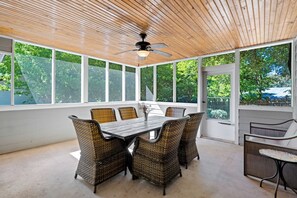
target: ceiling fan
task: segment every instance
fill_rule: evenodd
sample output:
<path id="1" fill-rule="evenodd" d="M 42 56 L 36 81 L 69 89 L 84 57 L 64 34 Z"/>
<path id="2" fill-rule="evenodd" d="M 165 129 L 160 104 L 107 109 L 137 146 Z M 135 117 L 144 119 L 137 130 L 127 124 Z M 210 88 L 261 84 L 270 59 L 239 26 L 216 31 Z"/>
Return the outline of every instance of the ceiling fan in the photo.
<path id="1" fill-rule="evenodd" d="M 136 43 L 135 44 L 136 49 L 133 49 L 120 52 L 115 54 L 116 55 L 117 55 L 128 52 L 135 51 L 136 51 L 137 55 L 141 58 L 145 59 L 150 53 L 150 52 L 161 55 L 167 57 L 171 57 L 172 55 L 166 52 L 161 51 L 156 49 L 160 48 L 164 48 L 169 47 L 164 43 L 156 43 L 152 44 L 144 40 L 147 36 L 147 34 L 145 33 L 141 33 L 139 34 L 142 40 Z"/>

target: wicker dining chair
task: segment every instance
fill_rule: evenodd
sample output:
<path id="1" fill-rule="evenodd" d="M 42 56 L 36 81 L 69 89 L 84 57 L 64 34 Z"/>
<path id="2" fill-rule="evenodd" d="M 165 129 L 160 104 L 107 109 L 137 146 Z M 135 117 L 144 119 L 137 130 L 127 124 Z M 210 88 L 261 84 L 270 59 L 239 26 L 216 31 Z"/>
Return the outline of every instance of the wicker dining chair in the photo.
<path id="1" fill-rule="evenodd" d="M 135 108 L 133 107 L 122 107 L 118 108 L 122 121 L 123 120 L 138 118 L 138 116 Z"/>
<path id="2" fill-rule="evenodd" d="M 112 122 L 117 121 L 115 111 L 113 108 L 95 108 L 90 110 L 91 114 L 91 118 L 94 120 L 95 120 L 100 123 Z"/>
<path id="3" fill-rule="evenodd" d="M 187 170 L 188 164 L 188 163 L 192 161 L 196 156 L 198 160 L 200 159 L 198 150 L 196 144 L 196 138 L 197 134 L 204 112 L 198 112 L 200 113 L 196 113 L 188 114 L 189 118 L 185 126 L 181 139 L 179 147 L 178 152 L 179 161 L 181 165 L 185 165 Z"/>
<path id="4" fill-rule="evenodd" d="M 180 117 L 178 118 L 184 117 L 184 115 L 186 108 L 180 107 L 169 107 L 166 109 L 165 116 L 170 117 Z"/>
<path id="5" fill-rule="evenodd" d="M 84 120 L 80 119 L 73 115 L 69 116 L 72 121 L 76 132 L 78 141 L 81 151 L 81 155 L 79 160 L 77 169 L 75 173 L 75 180 L 79 174 L 82 178 L 94 186 L 94 193 L 96 193 L 96 186 L 104 181 L 121 172 L 121 171 L 125 171 L 125 176 L 127 171 L 127 161 L 126 163 L 127 152 L 122 141 L 116 138 L 106 139 L 103 136 L 99 125 L 97 121 L 93 120 Z"/>
<path id="6" fill-rule="evenodd" d="M 147 140 L 143 138 L 139 137 L 136 138 L 135 145 L 132 155 L 133 159 L 132 162 L 132 166 L 133 170 L 132 177 L 134 179 L 141 177 L 157 185 L 163 186 L 163 195 L 166 195 L 165 189 L 167 184 L 175 177 L 179 174 L 182 175 L 178 159 L 178 148 L 184 127 L 188 118 L 184 117 L 176 120 L 170 120 L 165 122 L 162 127 L 161 131 L 156 139 L 152 140 Z"/>

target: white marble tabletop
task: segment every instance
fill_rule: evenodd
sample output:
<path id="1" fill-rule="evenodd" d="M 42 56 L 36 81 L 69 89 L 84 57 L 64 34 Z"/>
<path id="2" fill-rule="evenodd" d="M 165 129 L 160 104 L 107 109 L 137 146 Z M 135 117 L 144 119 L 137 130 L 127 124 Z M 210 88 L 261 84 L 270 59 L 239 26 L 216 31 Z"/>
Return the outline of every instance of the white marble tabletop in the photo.
<path id="1" fill-rule="evenodd" d="M 297 155 L 290 153 L 282 151 L 270 149 L 260 149 L 259 152 L 261 155 L 274 159 L 279 160 L 285 162 L 293 163 L 297 163 Z"/>

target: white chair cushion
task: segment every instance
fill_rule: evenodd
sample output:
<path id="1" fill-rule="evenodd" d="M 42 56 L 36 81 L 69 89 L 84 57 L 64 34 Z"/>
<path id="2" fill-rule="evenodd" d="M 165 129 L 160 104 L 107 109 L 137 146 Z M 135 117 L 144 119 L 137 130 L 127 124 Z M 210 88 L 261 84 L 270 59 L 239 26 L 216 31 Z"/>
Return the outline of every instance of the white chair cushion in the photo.
<path id="1" fill-rule="evenodd" d="M 297 122 L 293 121 L 292 123 L 285 134 L 284 137 L 289 137 L 297 135 Z M 284 140 L 283 145 L 286 146 L 294 148 L 297 148 L 297 138 L 293 138 L 295 139 L 288 140 Z"/>
<path id="2" fill-rule="evenodd" d="M 293 121 L 288 129 L 285 134 L 284 137 L 290 137 L 295 135 L 297 131 L 297 123 L 294 121 Z"/>
<path id="3" fill-rule="evenodd" d="M 293 148 L 297 148 L 297 138 L 296 138 L 289 140 L 287 146 Z"/>
<path id="4" fill-rule="evenodd" d="M 272 140 L 266 139 L 255 137 L 248 137 L 249 142 L 250 141 L 253 141 L 261 143 L 265 143 L 277 145 L 283 146 L 284 144 L 286 145 L 289 143 L 285 142 L 283 141 L 285 140 Z"/>

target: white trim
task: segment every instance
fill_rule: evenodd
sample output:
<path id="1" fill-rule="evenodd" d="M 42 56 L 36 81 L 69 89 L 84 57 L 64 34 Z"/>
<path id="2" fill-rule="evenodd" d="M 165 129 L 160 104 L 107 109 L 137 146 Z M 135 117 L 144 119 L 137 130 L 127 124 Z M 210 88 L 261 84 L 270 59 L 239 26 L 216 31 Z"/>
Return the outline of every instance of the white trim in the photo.
<path id="1" fill-rule="evenodd" d="M 178 59 L 170 61 L 162 62 L 155 64 L 157 63 L 147 65 L 137 66 L 126 64 L 124 65 L 138 68 L 136 67 L 147 67 L 157 65 L 166 64 L 170 63 L 183 61 L 188 60 L 197 59 L 200 57 L 204 58 L 207 57 L 225 54 L 231 53 L 235 53 L 235 50 L 237 49 L 226 50 L 228 51 L 217 52 L 213 53 L 204 55 L 196 56 L 188 58 Z M 256 45 L 248 47 L 236 48 L 240 51 L 244 51 L 252 49 L 262 48 L 263 47 L 279 45 L 287 43 L 293 42 L 294 37 L 293 39 L 289 39 L 285 40 L 272 42 L 263 44 Z M 8 38 L 12 39 L 18 42 L 26 43 L 32 45 L 38 46 L 50 49 L 55 49 L 58 51 L 60 51 L 78 55 L 82 56 L 84 55 L 88 56 L 88 55 L 79 53 L 73 52 L 66 50 L 60 49 L 39 44 L 32 42 L 26 41 L 3 35 L 0 34 L 1 37 Z M 92 56 L 90 56 L 88 57 L 108 62 L 110 62 L 123 65 L 124 63 L 117 62 L 111 61 L 104 59 Z"/>
<path id="2" fill-rule="evenodd" d="M 81 57 L 81 103 L 87 103 L 88 101 L 88 57 L 84 55 L 84 56 Z"/>
<path id="3" fill-rule="evenodd" d="M 176 102 L 177 101 L 176 96 L 177 91 L 176 88 L 176 62 L 173 62 L 173 102 Z"/>
<path id="4" fill-rule="evenodd" d="M 203 83 L 202 66 L 202 59 L 200 56 L 197 60 L 198 76 L 197 84 L 198 88 L 197 95 L 197 104 L 198 112 L 204 111 L 203 110 L 203 103 L 202 105 L 203 97 Z"/>
<path id="5" fill-rule="evenodd" d="M 90 58 L 96 59 L 104 61 L 107 61 L 118 64 L 123 65 L 124 63 L 117 62 L 115 61 L 111 61 L 104 59 L 92 56 L 89 56 L 85 54 L 75 52 L 67 50 L 55 48 L 56 47 L 50 47 L 45 45 L 39 44 L 32 42 L 24 41 L 17 39 L 13 39 L 17 42 L 18 42 L 31 45 L 40 47 L 50 49 L 56 49 L 54 50 L 59 51 L 72 54 L 82 56 L 88 56 Z M 130 64 L 125 64 L 125 65 L 133 67 L 137 67 L 138 66 L 128 65 Z"/>
<path id="6" fill-rule="evenodd" d="M 0 37 L 12 39 L 17 42 L 18 42 L 22 43 L 36 46 L 44 48 L 51 49 L 53 50 L 54 49 L 58 51 L 69 53 L 82 56 L 87 56 L 91 58 L 100 60 L 104 61 L 108 61 L 114 63 L 123 65 L 124 64 L 127 66 L 133 67 L 137 68 L 138 66 L 126 64 L 124 63 L 114 61 L 111 61 L 97 57 L 91 56 L 89 56 L 86 54 L 79 53 L 66 50 L 57 48 L 44 45 L 29 41 L 27 41 L 19 39 L 16 38 L 3 35 L 0 34 Z"/>
<path id="7" fill-rule="evenodd" d="M 126 66 L 124 65 L 122 65 L 122 101 L 123 101 L 127 100 L 125 98 L 126 89 L 125 91 L 126 79 L 126 75 L 125 70 L 126 72 Z"/>
<path id="8" fill-rule="evenodd" d="M 153 70 L 153 101 L 156 102 L 157 96 L 157 67 L 158 66 L 154 65 Z"/>
<path id="9" fill-rule="evenodd" d="M 13 53 L 2 51 L 0 49 L 0 54 L 9 55 L 11 55 Z"/>
<path id="10" fill-rule="evenodd" d="M 230 63 L 232 64 L 218 65 L 218 66 L 202 67 L 202 72 L 207 72 L 212 74 L 210 75 L 223 74 L 229 71 L 232 71 L 234 67 L 234 63 Z"/>
<path id="11" fill-rule="evenodd" d="M 15 100 L 14 96 L 15 88 L 15 63 L 14 65 L 15 61 L 15 52 L 14 54 L 15 48 L 15 43 L 14 39 L 12 45 L 11 62 L 11 76 L 10 83 L 11 81 L 10 90 L 10 105 L 13 106 L 15 105 Z"/>
<path id="12" fill-rule="evenodd" d="M 80 103 L 65 103 L 47 104 L 43 104 L 25 105 L 7 106 L 1 105 L 0 108 L 0 112 L 13 111 L 33 110 L 46 109 L 68 108 L 79 108 L 83 107 L 102 106 L 103 106 L 123 105 L 124 106 L 134 104 L 138 104 L 138 102 L 134 101 L 120 102 L 122 101 L 116 101 L 114 102 L 100 102 Z"/>
<path id="13" fill-rule="evenodd" d="M 198 59 L 199 57 L 204 58 L 208 57 L 221 55 L 226 54 L 235 53 L 236 50 L 243 51 L 245 51 L 253 49 L 261 48 L 266 47 L 279 45 L 289 43 L 293 41 L 293 39 L 289 39 L 285 40 L 273 42 L 262 44 L 246 47 L 238 48 L 225 51 L 208 54 L 197 56 L 192 57 L 188 58 L 178 59 L 170 61 L 163 62 L 146 65 L 139 66 L 142 67 L 148 67 L 156 65 L 168 64 L 170 63 L 183 61 L 187 60 Z"/>
<path id="14" fill-rule="evenodd" d="M 199 56 L 195 56 L 195 57 L 186 58 L 180 59 L 169 61 L 152 64 L 147 65 L 139 66 L 140 68 L 145 67 L 149 67 L 161 65 L 168 64 L 176 62 L 176 63 L 179 62 L 184 61 L 197 59 Z"/>
<path id="15" fill-rule="evenodd" d="M 139 104 L 143 104 L 143 103 L 147 104 L 151 104 L 166 105 L 176 107 L 195 107 L 193 108 L 197 107 L 197 103 L 187 103 L 171 102 L 167 102 L 151 101 L 139 101 Z"/>
<path id="16" fill-rule="evenodd" d="M 235 60 L 234 77 L 234 87 L 233 85 L 234 91 L 234 115 L 235 133 L 235 144 L 239 144 L 239 112 L 238 108 L 240 99 L 240 52 L 241 51 L 237 50 L 235 52 Z"/>
<path id="17" fill-rule="evenodd" d="M 244 110 L 261 111 L 265 111 L 286 112 L 293 112 L 293 107 L 290 107 L 286 106 L 288 107 L 278 106 L 268 106 L 252 105 L 239 105 L 238 108 L 240 110 Z"/>
<path id="18" fill-rule="evenodd" d="M 291 48 L 291 72 L 292 86 L 291 101 L 291 105 L 293 108 L 293 119 L 297 119 L 297 106 L 296 108 L 297 100 L 297 92 L 296 88 L 297 84 L 297 78 L 296 80 L 297 74 L 296 76 L 297 68 L 297 37 L 292 41 Z"/>
<path id="19" fill-rule="evenodd" d="M 135 86 L 135 99 L 136 101 L 140 101 L 141 97 L 141 84 L 140 77 L 141 79 L 140 74 L 140 69 L 139 67 L 137 68 L 136 69 L 135 76 L 136 74 L 135 81 L 136 79 Z"/>
<path id="20" fill-rule="evenodd" d="M 121 63 L 122 62 L 111 61 L 104 59 L 92 56 L 87 56 L 90 58 L 100 60 L 106 62 L 108 61 L 109 62 L 121 65 L 123 65 L 131 67 L 138 68 L 138 66 L 135 66 L 127 64 Z"/>
<path id="21" fill-rule="evenodd" d="M 250 50 L 262 48 L 275 46 L 285 44 L 292 43 L 293 39 L 287 39 L 289 40 L 285 40 L 273 42 L 269 43 L 261 44 L 253 46 L 243 48 L 239 48 L 240 52 Z"/>
<path id="22" fill-rule="evenodd" d="M 106 61 L 105 74 L 105 102 L 109 102 L 109 61 Z"/>
<path id="23" fill-rule="evenodd" d="M 57 102 L 55 101 L 56 95 L 56 55 L 55 51 L 56 53 L 55 49 L 52 49 L 52 66 L 51 73 L 52 71 L 52 76 L 51 81 L 52 79 L 51 86 L 51 90 L 52 88 L 51 92 L 52 96 L 51 94 L 51 104 L 55 104 Z"/>
<path id="24" fill-rule="evenodd" d="M 17 39 L 13 39 L 16 40 L 14 41 L 19 43 L 31 45 L 43 48 L 50 49 L 54 50 L 56 48 L 47 46 L 44 45 L 31 42 L 24 41 Z M 66 51 L 64 52 L 71 53 L 73 52 Z M 62 50 L 57 50 L 60 51 L 64 51 Z"/>

